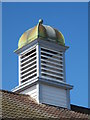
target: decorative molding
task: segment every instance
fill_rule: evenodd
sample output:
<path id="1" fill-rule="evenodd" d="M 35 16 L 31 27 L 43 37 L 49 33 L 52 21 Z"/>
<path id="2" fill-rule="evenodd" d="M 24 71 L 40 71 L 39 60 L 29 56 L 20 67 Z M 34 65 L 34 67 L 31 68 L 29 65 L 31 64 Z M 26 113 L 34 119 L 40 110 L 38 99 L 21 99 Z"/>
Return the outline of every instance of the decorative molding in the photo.
<path id="1" fill-rule="evenodd" d="M 38 43 L 38 39 L 35 40 L 31 42 L 19 49 L 17 49 L 14 51 L 16 54 L 20 54 L 24 52 L 24 51 L 29 49 L 31 47 Z"/>
<path id="2" fill-rule="evenodd" d="M 68 90 L 73 89 L 73 86 L 68 84 L 65 82 L 58 80 L 49 80 L 51 79 L 47 80 L 49 79 L 39 78 L 39 82 L 40 82 L 50 85 L 48 84 L 53 85 L 57 87 L 61 87 L 65 89 L 70 89 Z"/>

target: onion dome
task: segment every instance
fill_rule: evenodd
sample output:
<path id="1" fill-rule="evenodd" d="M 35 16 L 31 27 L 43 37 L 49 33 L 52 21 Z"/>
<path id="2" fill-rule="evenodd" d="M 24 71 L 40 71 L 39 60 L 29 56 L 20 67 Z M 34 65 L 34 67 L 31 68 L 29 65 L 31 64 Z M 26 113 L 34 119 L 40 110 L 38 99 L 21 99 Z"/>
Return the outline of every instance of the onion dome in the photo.
<path id="1" fill-rule="evenodd" d="M 44 20 L 40 19 L 38 24 L 34 27 L 24 32 L 20 38 L 18 44 L 18 49 L 19 49 L 33 41 L 38 38 L 41 38 L 43 41 L 43 39 L 48 41 L 55 42 L 59 44 L 64 46 L 65 44 L 65 42 L 64 37 L 62 33 L 56 29 L 50 26 L 44 25 L 43 26 L 43 21 Z"/>

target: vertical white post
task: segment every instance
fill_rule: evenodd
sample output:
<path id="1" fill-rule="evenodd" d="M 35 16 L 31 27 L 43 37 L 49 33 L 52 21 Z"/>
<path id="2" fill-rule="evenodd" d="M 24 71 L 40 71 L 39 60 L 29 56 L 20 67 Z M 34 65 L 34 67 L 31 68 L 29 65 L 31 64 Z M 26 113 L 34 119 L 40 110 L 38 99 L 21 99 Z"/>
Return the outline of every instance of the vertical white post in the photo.
<path id="1" fill-rule="evenodd" d="M 39 83 L 37 83 L 37 101 L 38 103 L 42 103 L 42 85 Z"/>
<path id="2" fill-rule="evenodd" d="M 71 109 L 70 106 L 70 90 L 67 89 L 66 91 L 67 97 L 67 108 L 70 109 Z"/>
<path id="3" fill-rule="evenodd" d="M 40 46 L 41 45 L 37 44 L 36 49 L 37 62 L 37 76 L 38 78 L 41 77 L 41 53 Z"/>
<path id="4" fill-rule="evenodd" d="M 19 69 L 18 73 L 19 81 L 19 86 L 21 83 L 21 67 L 20 63 L 21 65 L 20 59 L 20 55 L 18 55 L 18 59 Z"/>
<path id="5" fill-rule="evenodd" d="M 39 84 L 38 82 L 36 88 L 37 86 L 37 101 L 39 104 Z"/>
<path id="6" fill-rule="evenodd" d="M 36 49 L 36 54 L 37 58 L 36 56 L 37 62 L 37 78 L 39 79 L 41 76 L 41 49 L 39 44 L 37 44 Z M 40 103 L 40 85 L 41 84 L 37 83 L 37 102 Z"/>
<path id="7" fill-rule="evenodd" d="M 65 50 L 63 53 L 63 64 L 64 76 L 64 82 L 66 82 L 66 74 L 65 61 Z"/>

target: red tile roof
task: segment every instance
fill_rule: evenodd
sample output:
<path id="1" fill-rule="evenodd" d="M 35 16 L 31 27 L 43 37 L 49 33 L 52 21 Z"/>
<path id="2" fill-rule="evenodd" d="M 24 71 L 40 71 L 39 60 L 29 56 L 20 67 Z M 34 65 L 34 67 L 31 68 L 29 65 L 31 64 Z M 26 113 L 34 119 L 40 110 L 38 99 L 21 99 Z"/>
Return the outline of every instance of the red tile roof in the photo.
<path id="1" fill-rule="evenodd" d="M 52 120 L 50 119 L 63 120 L 89 120 L 89 116 L 88 114 L 84 114 L 80 113 L 70 110 L 69 110 L 65 108 L 56 107 L 43 104 L 39 104 L 33 99 L 28 95 L 18 94 L 16 93 L 3 90 L 0 90 L 0 99 L 1 103 L 0 112 L 0 118 L 2 118 L 4 120 L 10 119 L 19 120 L 26 120 L 30 119 L 29 120 L 33 119 L 33 120 L 37 119 L 36 120 L 45 119 Z"/>

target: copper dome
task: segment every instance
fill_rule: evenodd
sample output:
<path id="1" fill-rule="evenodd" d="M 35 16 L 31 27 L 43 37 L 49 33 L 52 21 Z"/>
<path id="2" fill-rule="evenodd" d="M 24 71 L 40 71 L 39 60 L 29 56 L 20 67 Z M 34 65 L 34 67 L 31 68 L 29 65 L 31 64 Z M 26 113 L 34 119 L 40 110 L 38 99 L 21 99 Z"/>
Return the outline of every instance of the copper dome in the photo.
<path id="1" fill-rule="evenodd" d="M 59 44 L 64 46 L 65 44 L 65 42 L 64 37 L 62 33 L 56 29 L 52 27 L 47 25 L 43 25 L 43 20 L 40 19 L 38 24 L 34 27 L 24 32 L 21 36 L 18 43 L 18 49 L 23 47 L 24 46 L 28 44 L 32 41 L 33 41 L 38 38 L 41 38 L 43 41 L 43 39 L 58 43 Z"/>

